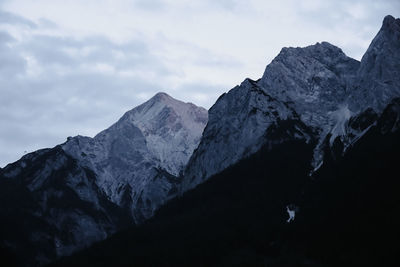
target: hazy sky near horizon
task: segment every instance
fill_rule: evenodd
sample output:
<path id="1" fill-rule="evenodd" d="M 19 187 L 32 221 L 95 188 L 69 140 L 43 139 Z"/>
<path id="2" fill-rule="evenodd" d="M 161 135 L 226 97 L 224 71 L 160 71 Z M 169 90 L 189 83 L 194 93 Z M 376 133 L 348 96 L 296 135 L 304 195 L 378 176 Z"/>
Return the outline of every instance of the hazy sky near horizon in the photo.
<path id="1" fill-rule="evenodd" d="M 257 79 L 261 77 L 266 65 L 286 46 L 307 46 L 324 40 L 341 47 L 348 56 L 360 59 L 380 27 L 384 16 L 388 14 L 400 17 L 400 0 L 303 0 L 283 0 L 277 1 L 255 0 L 82 0 L 0 0 L 0 168 L 18 159 L 25 153 L 46 147 L 52 147 L 65 141 L 67 136 L 82 135 L 93 136 L 113 123 L 127 111 L 148 99 L 157 92 L 163 91 L 178 99 L 209 108 L 222 93 L 241 83 L 247 77 Z"/>

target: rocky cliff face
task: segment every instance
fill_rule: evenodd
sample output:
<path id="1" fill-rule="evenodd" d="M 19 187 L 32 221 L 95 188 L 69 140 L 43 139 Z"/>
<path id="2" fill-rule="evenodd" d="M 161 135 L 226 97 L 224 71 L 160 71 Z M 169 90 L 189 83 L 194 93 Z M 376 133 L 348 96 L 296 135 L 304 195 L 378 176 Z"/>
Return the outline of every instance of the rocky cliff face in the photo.
<path id="1" fill-rule="evenodd" d="M 64 152 L 61 147 L 58 146 L 52 149 L 45 149 L 28 154 L 15 163 L 7 165 L 0 174 L 0 197 L 1 201 L 0 210 L 2 225 L 0 232 L 1 240 L 1 245 L 11 248 L 19 257 L 22 265 L 34 265 L 47 262 L 55 259 L 61 255 L 68 255 L 77 250 L 85 248 L 96 241 L 100 241 L 116 231 L 128 225 L 130 220 L 123 209 L 112 203 L 96 184 L 96 176 L 91 170 L 86 168 Z"/>
<path id="2" fill-rule="evenodd" d="M 368 49 L 361 62 L 349 58 L 337 47 L 325 42 L 302 48 L 283 48 L 279 55 L 267 66 L 262 78 L 257 81 L 247 80 L 221 97 L 209 111 L 209 121 L 198 148 L 192 156 L 186 169 L 181 189 L 183 192 L 193 187 L 229 166 L 259 150 L 261 146 L 272 141 L 266 134 L 269 128 L 281 121 L 297 118 L 306 126 L 308 134 L 302 128 L 293 138 L 304 138 L 309 142 L 315 142 L 314 157 L 310 160 L 314 169 L 320 167 L 323 162 L 324 145 L 332 146 L 337 137 L 343 144 L 343 151 L 362 136 L 368 126 L 358 128 L 348 124 L 352 118 L 368 111 L 378 116 L 393 98 L 400 96 L 400 20 L 387 15 L 384 21 L 382 27 Z"/>
<path id="3" fill-rule="evenodd" d="M 355 112 L 360 112 L 366 107 L 370 107 L 379 113 L 384 109 L 394 96 L 400 96 L 400 18 L 395 19 L 391 16 L 385 16 L 382 27 L 371 43 L 368 49 L 362 58 L 360 66 L 357 72 L 357 80 L 354 85 L 349 97 L 350 108 Z"/>

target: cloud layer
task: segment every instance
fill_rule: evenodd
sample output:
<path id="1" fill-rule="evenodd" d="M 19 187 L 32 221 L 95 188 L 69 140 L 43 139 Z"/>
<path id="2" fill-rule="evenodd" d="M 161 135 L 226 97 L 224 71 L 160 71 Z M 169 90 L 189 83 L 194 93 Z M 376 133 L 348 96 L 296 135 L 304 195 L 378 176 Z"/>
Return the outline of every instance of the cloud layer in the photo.
<path id="1" fill-rule="evenodd" d="M 400 17 L 400 2 L 396 0 L 379 1 L 367 0 L 344 1 L 308 0 L 304 1 L 284 0 L 279 1 L 209 0 L 198 1 L 180 0 L 129 0 L 107 1 L 16 0 L 0 2 L 0 167 L 16 160 L 25 153 L 44 147 L 50 147 L 65 141 L 66 137 L 79 134 L 92 136 L 113 123 L 126 111 L 143 102 L 159 91 L 164 91 L 179 99 L 192 102 L 209 108 L 220 94 L 228 90 L 248 77 L 255 79 L 260 78 L 265 67 L 279 52 L 283 46 L 304 46 L 320 41 L 328 41 L 341 47 L 349 55 L 359 59 L 378 30 L 384 15 L 389 14 Z"/>

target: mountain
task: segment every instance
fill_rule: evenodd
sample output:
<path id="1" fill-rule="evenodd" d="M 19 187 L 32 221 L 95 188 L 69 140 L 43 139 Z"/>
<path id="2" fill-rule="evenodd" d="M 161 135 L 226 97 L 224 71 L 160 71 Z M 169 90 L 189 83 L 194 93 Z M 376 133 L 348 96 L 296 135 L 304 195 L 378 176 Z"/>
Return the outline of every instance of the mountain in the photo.
<path id="1" fill-rule="evenodd" d="M 147 102 L 125 113 L 120 120 L 109 128 L 99 133 L 93 138 L 79 136 L 69 139 L 62 147 L 65 152 L 79 162 L 83 166 L 94 171 L 96 175 L 96 183 L 114 204 L 128 208 L 135 222 L 139 223 L 150 217 L 158 207 L 168 199 L 174 196 L 177 190 L 178 176 L 185 166 L 189 158 L 199 142 L 204 128 L 207 122 L 207 111 L 190 103 L 184 103 L 176 100 L 164 93 L 158 93 Z"/>
<path id="2" fill-rule="evenodd" d="M 176 195 L 179 175 L 200 140 L 203 129 L 207 122 L 207 110 L 194 105 L 176 100 L 164 93 L 159 93 L 147 102 L 125 113 L 119 121 L 93 138 L 80 136 L 70 137 L 66 142 L 51 149 L 44 149 L 26 155 L 16 162 L 8 165 L 0 171 L 0 214 L 3 227 L 0 231 L 0 244 L 23 256 L 22 264 L 45 263 L 88 246 L 92 243 L 106 238 L 116 231 L 133 224 L 142 222 L 153 215 L 154 211 L 166 201 Z"/>
<path id="3" fill-rule="evenodd" d="M 387 15 L 380 30 L 360 62 L 348 57 L 338 48 L 325 42 L 303 48 L 284 48 L 266 69 L 262 78 L 256 81 L 248 79 L 219 98 L 209 112 L 209 120 L 198 147 L 192 155 L 182 175 L 180 196 L 168 202 L 145 224 L 133 227 L 68 258 L 55 262 L 55 266 L 87 265 L 94 264 L 99 266 L 120 265 L 156 266 L 161 265 L 186 266 L 230 266 L 234 265 L 257 266 L 397 266 L 400 215 L 399 198 L 398 162 L 400 147 L 400 84 L 399 80 L 400 20 Z"/>
<path id="4" fill-rule="evenodd" d="M 344 151 L 363 135 L 367 127 L 356 129 L 348 125 L 352 118 L 368 110 L 379 116 L 392 99 L 400 96 L 400 19 L 394 19 L 391 15 L 384 18 L 383 25 L 360 62 L 346 56 L 341 49 L 325 42 L 302 48 L 283 48 L 277 57 L 267 66 L 261 79 L 254 81 L 248 79 L 219 98 L 209 111 L 209 121 L 204 131 L 202 140 L 190 159 L 184 173 L 181 189 L 182 193 L 194 187 L 228 167 L 253 154 L 266 144 L 270 147 L 282 143 L 286 138 L 301 139 L 316 143 L 311 161 L 313 167 L 311 173 L 322 166 L 327 137 L 331 147 L 337 136 L 342 141 Z M 276 128 L 277 124 L 288 119 L 300 119 L 302 127 L 298 126 L 283 135 L 268 136 L 269 132 Z"/>
<path id="5" fill-rule="evenodd" d="M 334 149 L 326 145 L 324 164 L 310 177 L 310 161 L 315 145 L 303 139 L 288 139 L 271 148 L 267 144 L 254 154 L 227 168 L 198 186 L 160 208 L 154 217 L 142 225 L 133 227 L 70 257 L 61 259 L 50 266 L 250 266 L 270 266 L 274 267 L 291 266 L 398 266 L 400 210 L 398 206 L 400 199 L 398 192 L 400 186 L 398 162 L 400 155 L 400 98 L 395 98 L 384 110 L 362 137 L 343 154 L 336 155 Z M 302 122 L 295 119 L 288 123 L 283 121 L 275 127 L 276 132 L 285 133 Z M 363 124 L 366 114 L 354 118 L 352 125 Z"/>
<path id="6" fill-rule="evenodd" d="M 341 49 L 325 42 L 302 48 L 283 48 L 279 54 L 266 68 L 262 77 L 256 81 L 248 79 L 220 97 L 208 112 L 195 106 L 176 101 L 164 94 L 159 94 L 144 104 L 128 112 L 116 124 L 92 138 L 78 136 L 55 148 L 34 152 L 0 171 L 0 188 L 3 199 L 0 212 L 7 223 L 1 234 L 6 237 L 3 245 L 31 258 L 45 262 L 81 249 L 122 229 L 128 228 L 82 252 L 53 264 L 70 266 L 81 265 L 200 265 L 342 266 L 349 265 L 389 266 L 397 256 L 398 246 L 393 242 L 400 236 L 397 227 L 399 222 L 397 164 L 399 156 L 400 80 L 400 20 L 387 15 L 378 33 L 360 62 L 346 56 Z M 14 218 L 22 218 L 14 226 Z"/>

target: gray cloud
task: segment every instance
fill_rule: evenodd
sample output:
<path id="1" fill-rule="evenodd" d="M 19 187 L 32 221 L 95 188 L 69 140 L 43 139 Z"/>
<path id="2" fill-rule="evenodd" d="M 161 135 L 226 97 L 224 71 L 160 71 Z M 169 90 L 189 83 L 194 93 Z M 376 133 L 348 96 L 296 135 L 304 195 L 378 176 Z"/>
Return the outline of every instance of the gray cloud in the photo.
<path id="1" fill-rule="evenodd" d="M 5 32 L 0 32 L 0 78 L 9 79 L 19 74 L 24 74 L 26 66 L 26 62 L 23 57 L 16 52 L 10 45 L 15 42 L 15 39 L 9 34 Z"/>
<path id="2" fill-rule="evenodd" d="M 135 0 L 133 5 L 138 8 L 146 10 L 151 12 L 164 10 L 167 6 L 166 2 L 162 0 Z"/>
<path id="3" fill-rule="evenodd" d="M 38 21 L 39 27 L 45 29 L 55 29 L 57 28 L 57 24 L 54 22 L 45 18 L 40 18 Z"/>
<path id="4" fill-rule="evenodd" d="M 2 31 L 1 33 L 0 31 L 0 44 L 5 44 L 15 41 L 15 38 L 14 38 L 9 34 L 6 32 Z"/>
<path id="5" fill-rule="evenodd" d="M 9 24 L 17 24 L 29 27 L 30 28 L 36 28 L 37 26 L 35 23 L 30 20 L 18 15 L 0 10 L 0 23 Z"/>

